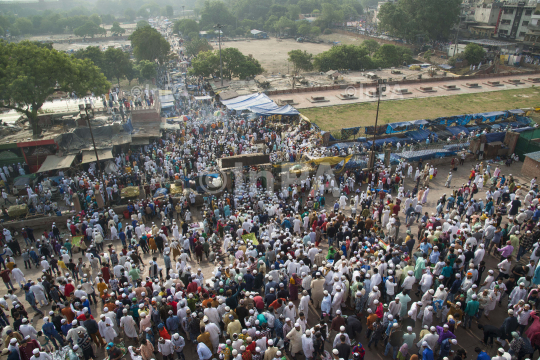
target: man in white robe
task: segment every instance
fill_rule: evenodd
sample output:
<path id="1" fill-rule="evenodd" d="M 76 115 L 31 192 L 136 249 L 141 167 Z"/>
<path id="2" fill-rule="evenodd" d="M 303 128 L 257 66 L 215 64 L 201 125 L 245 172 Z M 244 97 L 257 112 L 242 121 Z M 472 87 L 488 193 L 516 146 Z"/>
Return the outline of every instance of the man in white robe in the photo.
<path id="1" fill-rule="evenodd" d="M 307 360 L 313 357 L 315 349 L 314 350 L 313 339 L 311 334 L 311 330 L 306 330 L 305 334 L 301 336 L 303 337 L 301 338 L 302 342 L 302 346 L 303 354 Z"/>
<path id="2" fill-rule="evenodd" d="M 341 309 L 341 303 L 343 299 L 343 292 L 341 291 L 341 287 L 337 287 L 336 289 L 336 293 L 332 301 L 332 315 L 334 316 L 336 315 L 336 311 Z"/>
<path id="3" fill-rule="evenodd" d="M 121 318 L 120 322 L 120 326 L 123 330 L 126 336 L 130 338 L 137 338 L 138 336 L 138 331 L 136 327 L 136 323 L 132 316 L 131 315 L 127 315 L 127 309 L 124 309 L 123 312 L 124 316 Z"/>
<path id="4" fill-rule="evenodd" d="M 102 336 L 106 343 L 113 342 L 114 342 L 115 337 L 118 335 L 114 329 L 112 321 L 103 314 L 100 317 L 101 319 L 98 324 L 99 332 L 101 336 Z"/>
<path id="5" fill-rule="evenodd" d="M 305 316 L 306 322 L 308 319 L 309 309 L 310 297 L 308 294 L 308 293 L 305 289 L 302 293 L 303 296 L 302 297 L 300 300 L 300 302 L 298 308 L 299 312 L 303 312 Z"/>
<path id="6" fill-rule="evenodd" d="M 213 348 L 213 352 L 216 353 L 219 345 L 219 341 L 220 331 L 219 327 L 215 324 L 209 321 L 208 318 L 204 318 L 203 320 L 205 324 L 205 331 L 209 333 Z"/>

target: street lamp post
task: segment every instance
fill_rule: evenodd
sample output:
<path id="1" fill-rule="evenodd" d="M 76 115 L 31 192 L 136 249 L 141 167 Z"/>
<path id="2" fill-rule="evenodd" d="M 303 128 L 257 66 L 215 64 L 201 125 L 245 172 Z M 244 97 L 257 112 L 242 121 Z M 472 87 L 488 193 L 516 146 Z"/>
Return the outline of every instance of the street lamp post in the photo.
<path id="1" fill-rule="evenodd" d="M 218 29 L 218 38 L 219 48 L 220 66 L 220 73 L 221 87 L 223 87 L 223 82 L 222 70 L 222 66 L 221 47 L 221 40 L 220 42 L 221 35 L 221 31 L 222 25 L 218 23 L 213 27 Z"/>
<path id="2" fill-rule="evenodd" d="M 370 169 L 374 169 L 375 161 L 375 140 L 377 133 L 378 116 L 380 103 L 381 93 L 386 91 L 386 84 L 387 80 L 385 79 L 378 79 L 376 92 L 378 97 L 376 114 L 376 118 L 372 143 L 372 147 L 370 156 L 370 160 L 371 164 Z"/>
<path id="3" fill-rule="evenodd" d="M 88 110 L 91 109 L 91 104 L 87 103 L 86 106 L 83 104 L 79 104 L 79 110 L 82 111 L 84 110 L 86 114 L 86 118 L 90 132 L 93 145 L 97 163 L 98 171 L 98 178 L 101 173 L 101 169 L 97 150 L 92 130 L 88 113 Z"/>
<path id="4" fill-rule="evenodd" d="M 183 12 L 183 17 L 185 20 L 185 6 L 184 5 L 182 6 Z"/>

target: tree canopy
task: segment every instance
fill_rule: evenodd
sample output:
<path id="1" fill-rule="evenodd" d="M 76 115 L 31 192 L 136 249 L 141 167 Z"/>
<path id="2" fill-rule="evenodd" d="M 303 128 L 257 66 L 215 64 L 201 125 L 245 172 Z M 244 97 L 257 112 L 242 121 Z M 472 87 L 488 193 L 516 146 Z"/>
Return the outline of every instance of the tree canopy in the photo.
<path id="1" fill-rule="evenodd" d="M 155 62 L 148 61 L 146 60 L 142 60 L 136 65 L 137 76 L 141 82 L 145 80 L 151 80 L 151 79 L 156 77 L 157 75 L 157 67 Z"/>
<path id="2" fill-rule="evenodd" d="M 194 32 L 197 33 L 199 32 L 199 27 L 198 23 L 194 20 L 190 19 L 182 19 L 174 22 L 173 31 L 176 33 L 182 33 L 184 36 Z"/>
<path id="3" fill-rule="evenodd" d="M 200 52 L 209 51 L 213 50 L 213 47 L 208 43 L 207 39 L 201 38 L 196 38 L 192 40 L 185 43 L 185 53 L 190 56 L 199 54 Z"/>
<path id="4" fill-rule="evenodd" d="M 74 30 L 74 34 L 77 36 L 85 38 L 85 37 L 89 36 L 93 38 L 96 35 L 104 35 L 106 34 L 106 30 L 98 25 L 91 21 L 88 21 L 83 25 L 75 29 Z"/>
<path id="5" fill-rule="evenodd" d="M 485 51 L 482 46 L 473 43 L 469 43 L 465 48 L 463 56 L 467 61 L 470 65 L 475 65 L 479 63 L 484 57 L 485 55 Z"/>
<path id="6" fill-rule="evenodd" d="M 137 60 L 146 60 L 153 61 L 157 59 L 160 63 L 163 63 L 168 54 L 170 49 L 170 45 L 166 39 L 156 30 L 149 26 L 145 26 L 137 29 L 129 36 L 133 50 L 133 53 Z"/>
<path id="7" fill-rule="evenodd" d="M 377 67 L 389 67 L 402 65 L 403 62 L 410 63 L 412 60 L 412 53 L 409 48 L 387 44 L 381 46 L 377 43 L 368 43 L 364 42 L 361 46 L 351 45 L 346 45 L 334 46 L 329 50 L 319 54 L 314 57 L 313 65 L 318 71 L 339 70 L 359 70 Z M 370 57 L 370 51 L 372 51 L 377 48 L 374 52 L 372 57 Z M 295 52 L 300 52 L 300 50 L 295 50 Z"/>
<path id="8" fill-rule="evenodd" d="M 237 48 L 227 48 L 222 50 L 223 77 L 229 79 L 236 78 L 243 79 L 260 74 L 264 71 L 264 70 L 258 61 L 252 57 L 243 55 Z M 201 75 L 206 77 L 213 76 L 219 77 L 220 72 L 219 53 L 217 50 L 213 52 L 209 51 L 199 53 L 192 61 L 192 67 L 189 72 L 196 75 Z"/>
<path id="9" fill-rule="evenodd" d="M 379 23 L 379 28 L 384 31 L 388 31 L 392 35 L 400 37 L 415 43 L 420 36 L 426 40 L 444 40 L 448 39 L 452 26 L 457 23 L 460 10 L 461 0 L 401 0 L 398 2 L 388 2 L 381 5 L 378 15 Z"/>
<path id="10" fill-rule="evenodd" d="M 85 49 L 79 50 L 72 55 L 78 59 L 87 59 L 93 62 L 103 73 L 110 81 L 115 80 L 119 83 L 121 79 L 125 78 L 129 80 L 134 78 L 131 75 L 133 71 L 133 64 L 129 57 L 128 53 L 122 51 L 121 49 L 109 48 L 105 51 L 101 51 L 99 47 L 94 46 L 90 46 Z"/>
<path id="11" fill-rule="evenodd" d="M 110 30 L 111 33 L 116 36 L 120 35 L 125 33 L 126 31 L 124 28 L 120 27 L 120 23 L 115 21 L 112 26 Z"/>
<path id="12" fill-rule="evenodd" d="M 80 96 L 85 96 L 89 91 L 100 95 L 110 89 L 110 84 L 97 66 L 87 59 L 82 60 L 58 51 L 38 46 L 32 42 L 24 41 L 19 43 L 0 43 L 0 108 L 12 109 L 24 114 L 28 117 L 33 127 L 34 135 L 38 135 L 37 118 L 38 112 L 48 98 L 57 91 L 74 92 Z"/>
<path id="13" fill-rule="evenodd" d="M 314 65 L 319 71 L 338 70 L 358 70 L 372 68 L 374 67 L 372 59 L 370 58 L 367 50 L 363 46 L 347 45 L 343 45 L 339 46 L 334 46 L 329 50 L 319 54 L 314 57 Z"/>
<path id="14" fill-rule="evenodd" d="M 299 70 L 309 71 L 313 69 L 313 62 L 312 64 L 313 55 L 304 50 L 303 52 L 300 50 L 292 50 L 288 52 L 289 57 L 288 60 L 293 64 L 295 73 L 299 73 Z"/>

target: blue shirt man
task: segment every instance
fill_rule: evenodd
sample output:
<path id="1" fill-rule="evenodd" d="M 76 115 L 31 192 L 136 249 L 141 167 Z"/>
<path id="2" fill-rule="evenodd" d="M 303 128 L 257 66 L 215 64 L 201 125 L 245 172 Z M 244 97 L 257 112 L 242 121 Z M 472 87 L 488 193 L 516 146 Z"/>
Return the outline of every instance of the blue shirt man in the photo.
<path id="1" fill-rule="evenodd" d="M 203 342 L 199 342 L 197 346 L 197 353 L 199 357 L 200 360 L 207 360 L 211 358 L 212 356 L 212 352 Z"/>

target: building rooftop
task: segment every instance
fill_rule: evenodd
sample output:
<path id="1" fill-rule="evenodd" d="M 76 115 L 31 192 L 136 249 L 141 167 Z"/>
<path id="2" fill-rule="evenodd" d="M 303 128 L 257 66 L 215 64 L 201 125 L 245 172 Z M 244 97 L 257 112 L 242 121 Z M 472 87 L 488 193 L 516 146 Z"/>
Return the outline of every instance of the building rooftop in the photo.
<path id="1" fill-rule="evenodd" d="M 500 46 L 498 47 L 511 46 L 516 44 L 514 43 L 495 40 L 483 39 L 480 39 L 476 40 L 462 40 L 460 41 L 471 43 L 488 46 Z"/>
<path id="2" fill-rule="evenodd" d="M 535 151 L 537 152 L 533 152 L 529 153 L 523 155 L 526 157 L 532 158 L 531 159 L 536 161 L 540 161 L 540 151 Z"/>

